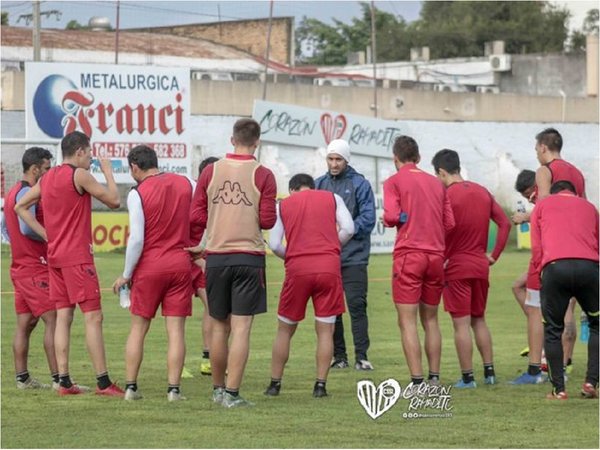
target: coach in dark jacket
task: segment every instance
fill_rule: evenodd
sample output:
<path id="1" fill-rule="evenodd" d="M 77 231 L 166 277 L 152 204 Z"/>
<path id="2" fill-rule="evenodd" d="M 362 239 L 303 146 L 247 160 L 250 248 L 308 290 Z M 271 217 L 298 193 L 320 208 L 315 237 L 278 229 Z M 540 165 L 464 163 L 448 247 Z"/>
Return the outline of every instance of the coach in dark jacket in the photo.
<path id="1" fill-rule="evenodd" d="M 369 181 L 350 166 L 350 149 L 346 140 L 338 139 L 331 142 L 327 148 L 327 157 L 328 173 L 318 178 L 315 183 L 316 189 L 325 190 L 338 194 L 344 201 L 353 218 L 355 233 L 351 240 L 343 247 L 341 256 L 343 285 L 350 317 L 356 357 L 355 368 L 359 370 L 372 370 L 374 366 L 368 361 L 367 353 L 369 346 L 367 307 L 367 289 L 368 285 L 367 268 L 370 252 L 370 236 L 376 221 L 374 196 Z M 340 314 L 336 321 L 334 336 L 334 358 L 332 368 L 345 368 L 349 366 L 345 343 L 342 317 Z"/>

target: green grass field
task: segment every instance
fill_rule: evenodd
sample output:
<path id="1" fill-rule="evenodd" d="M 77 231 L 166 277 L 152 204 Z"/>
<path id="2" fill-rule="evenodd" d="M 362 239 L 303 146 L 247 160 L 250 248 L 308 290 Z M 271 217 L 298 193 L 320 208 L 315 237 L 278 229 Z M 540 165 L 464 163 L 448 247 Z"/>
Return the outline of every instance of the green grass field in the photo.
<path id="1" fill-rule="evenodd" d="M 506 383 L 526 367 L 526 359 L 519 357 L 519 352 L 526 344 L 525 319 L 510 290 L 511 283 L 527 266 L 528 252 L 507 251 L 493 269 L 487 319 L 494 339 L 496 372 L 501 383 L 495 386 L 483 386 L 480 358 L 475 358 L 476 379 L 481 386 L 471 391 L 451 391 L 452 418 L 403 419 L 409 401 L 401 399 L 386 413 L 374 421 L 367 415 L 357 400 L 356 383 L 367 376 L 377 384 L 388 378 L 395 378 L 404 387 L 409 380 L 390 292 L 391 255 L 373 256 L 370 263 L 369 310 L 371 346 L 369 357 L 377 370 L 366 374 L 349 369 L 330 372 L 327 399 L 313 399 L 311 395 L 314 378 L 314 333 L 312 319 L 301 325 L 292 344 L 292 354 L 285 373 L 281 396 L 267 399 L 262 393 L 269 381 L 271 347 L 276 328 L 276 304 L 283 277 L 283 264 L 273 256 L 268 258 L 269 312 L 256 318 L 252 335 L 251 352 L 242 389 L 243 395 L 257 405 L 251 409 L 227 410 L 211 403 L 211 379 L 199 375 L 201 305 L 196 299 L 194 314 L 187 327 L 188 356 L 186 366 L 194 372 L 196 378 L 183 380 L 182 391 L 188 398 L 188 402 L 166 403 L 166 341 L 163 319 L 157 318 L 146 340 L 145 357 L 138 382 L 145 399 L 131 403 L 112 398 L 98 398 L 91 394 L 70 398 L 60 398 L 52 391 L 19 391 L 15 388 L 11 344 L 15 323 L 12 289 L 8 274 L 9 257 L 3 245 L 2 262 L 2 448 L 194 448 L 477 448 L 486 447 L 531 448 L 599 448 L 598 401 L 582 400 L 577 396 L 585 372 L 586 346 L 578 341 L 574 357 L 574 369 L 566 386 L 572 398 L 561 403 L 544 400 L 550 385 L 511 386 Z M 105 289 L 103 298 L 105 341 L 111 377 L 124 382 L 124 347 L 129 325 L 129 313 L 119 307 L 117 297 Z M 79 383 L 92 386 L 96 380 L 85 348 L 82 315 L 77 311 L 72 333 L 71 374 Z M 443 339 L 442 384 L 454 383 L 459 377 L 449 317 L 440 311 Z M 119 254 L 97 254 L 96 261 L 103 288 L 108 288 L 122 269 L 124 256 Z M 42 347 L 42 333 L 38 328 L 31 339 L 29 370 L 46 383 L 49 378 Z M 352 343 L 348 325 L 345 340 Z"/>

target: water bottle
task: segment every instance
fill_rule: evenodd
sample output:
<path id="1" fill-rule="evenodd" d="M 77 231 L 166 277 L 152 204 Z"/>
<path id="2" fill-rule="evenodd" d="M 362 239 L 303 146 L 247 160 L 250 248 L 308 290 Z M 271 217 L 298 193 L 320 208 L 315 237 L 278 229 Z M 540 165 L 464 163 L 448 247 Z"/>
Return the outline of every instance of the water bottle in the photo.
<path id="1" fill-rule="evenodd" d="M 587 316 L 584 311 L 583 313 L 582 311 L 580 318 L 580 340 L 583 342 L 587 343 L 589 339 L 589 324 Z"/>
<path id="2" fill-rule="evenodd" d="M 519 200 L 517 201 L 516 212 L 523 213 L 527 212 L 526 211 L 526 208 L 524 202 L 521 200 Z"/>
<path id="3" fill-rule="evenodd" d="M 127 285 L 123 285 L 119 290 L 119 294 L 120 306 L 125 309 L 130 307 L 130 290 L 128 286 Z"/>

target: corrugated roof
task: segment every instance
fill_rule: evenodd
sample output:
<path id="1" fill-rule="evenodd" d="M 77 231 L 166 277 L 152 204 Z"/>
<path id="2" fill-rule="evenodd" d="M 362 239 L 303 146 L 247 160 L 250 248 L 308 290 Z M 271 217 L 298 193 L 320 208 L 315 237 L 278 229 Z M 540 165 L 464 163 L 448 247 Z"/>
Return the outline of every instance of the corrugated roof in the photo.
<path id="1" fill-rule="evenodd" d="M 224 45 L 220 45 L 203 39 L 189 38 L 170 35 L 127 31 L 119 33 L 119 51 L 124 52 L 157 55 L 167 55 L 191 58 L 226 59 L 254 59 L 250 54 Z M 41 42 L 42 48 L 48 48 L 99 51 L 114 51 L 115 45 L 115 32 L 105 31 L 65 30 L 41 29 Z M 32 47 L 32 28 L 1 26 L 0 31 L 1 46 L 10 47 Z"/>

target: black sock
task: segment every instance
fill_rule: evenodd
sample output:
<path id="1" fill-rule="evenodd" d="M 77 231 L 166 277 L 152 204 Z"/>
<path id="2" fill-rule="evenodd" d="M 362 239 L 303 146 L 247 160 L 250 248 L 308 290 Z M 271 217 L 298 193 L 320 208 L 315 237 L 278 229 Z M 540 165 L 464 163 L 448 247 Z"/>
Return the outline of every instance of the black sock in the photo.
<path id="1" fill-rule="evenodd" d="M 474 380 L 473 370 L 469 370 L 467 371 L 463 371 L 462 374 L 462 381 L 466 384 L 473 382 Z"/>
<path id="2" fill-rule="evenodd" d="M 73 385 L 72 381 L 71 381 L 69 373 L 65 373 L 67 374 L 63 374 L 59 375 L 59 382 L 61 387 L 67 388 L 67 389 L 72 387 Z"/>
<path id="3" fill-rule="evenodd" d="M 493 363 L 485 363 L 483 364 L 484 372 L 484 377 L 495 376 L 495 372 L 494 368 Z"/>
<path id="4" fill-rule="evenodd" d="M 428 378 L 429 381 L 436 380 L 434 381 L 439 381 L 439 376 L 440 376 L 439 372 L 435 372 L 429 371 Z"/>
<path id="5" fill-rule="evenodd" d="M 234 397 L 238 397 L 239 395 L 239 389 L 228 389 L 226 388 L 225 392 L 230 395 Z"/>
<path id="6" fill-rule="evenodd" d="M 126 382 L 125 389 L 125 390 L 130 389 L 133 391 L 137 391 L 138 387 L 137 386 L 137 382 L 133 381 L 135 382 Z"/>
<path id="7" fill-rule="evenodd" d="M 203 351 L 203 353 L 202 358 L 205 359 L 209 359 L 209 352 L 210 351 L 207 350 Z"/>
<path id="8" fill-rule="evenodd" d="M 167 393 L 174 392 L 178 394 L 180 393 L 180 386 L 178 385 L 173 385 L 169 384 Z"/>
<path id="9" fill-rule="evenodd" d="M 16 381 L 24 383 L 25 382 L 29 379 L 30 376 L 28 371 L 26 370 L 22 372 L 17 374 L 16 375 Z"/>
<path id="10" fill-rule="evenodd" d="M 411 376 L 411 381 L 413 385 L 419 385 L 424 382 L 424 378 L 421 374 L 421 376 Z"/>
<path id="11" fill-rule="evenodd" d="M 270 387 L 275 387 L 280 388 L 281 386 L 281 379 L 277 379 L 271 378 Z"/>
<path id="12" fill-rule="evenodd" d="M 326 380 L 318 379 L 317 378 L 314 387 L 314 389 L 320 388 L 325 389 L 326 387 Z"/>
<path id="13" fill-rule="evenodd" d="M 98 388 L 102 390 L 108 388 L 112 384 L 107 371 L 103 373 L 96 376 Z"/>
<path id="14" fill-rule="evenodd" d="M 539 364 L 529 364 L 528 367 L 527 373 L 532 376 L 536 376 L 540 374 L 541 372 L 541 365 Z"/>
<path id="15" fill-rule="evenodd" d="M 568 366 L 572 365 L 572 359 L 570 358 L 569 357 L 565 365 L 566 366 Z"/>
<path id="16" fill-rule="evenodd" d="M 53 382 L 58 383 L 60 382 L 59 374 L 57 373 L 53 373 L 55 374 L 51 374 L 51 379 L 52 377 Z"/>

